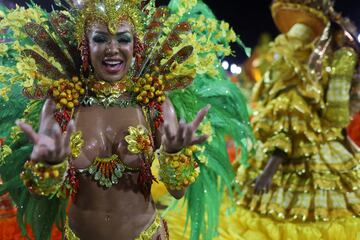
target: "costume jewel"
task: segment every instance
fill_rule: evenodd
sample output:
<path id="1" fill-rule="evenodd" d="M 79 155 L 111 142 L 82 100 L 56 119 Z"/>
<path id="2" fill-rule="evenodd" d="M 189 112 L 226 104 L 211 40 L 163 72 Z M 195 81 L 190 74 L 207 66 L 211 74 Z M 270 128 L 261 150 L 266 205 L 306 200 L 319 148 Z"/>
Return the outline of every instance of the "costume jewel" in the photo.
<path id="1" fill-rule="evenodd" d="M 159 176 L 161 180 L 167 188 L 175 190 L 179 190 L 183 189 L 187 187 L 195 181 L 199 175 L 200 171 L 198 167 L 198 163 L 193 159 L 193 152 L 198 150 L 196 146 L 193 146 L 183 149 L 179 152 L 174 154 L 170 154 L 164 151 L 163 147 L 160 147 L 159 154 L 158 152 L 160 167 L 159 172 Z"/>
<path id="2" fill-rule="evenodd" d="M 86 106 L 99 105 L 106 107 L 104 108 L 113 107 L 125 108 L 135 106 L 137 105 L 137 102 L 135 100 L 131 99 L 122 99 L 118 98 L 122 95 L 112 95 L 108 97 L 98 98 L 97 98 L 90 96 L 85 96 L 81 103 Z"/>
<path id="3" fill-rule="evenodd" d="M 138 184 L 142 193 L 143 193 L 145 199 L 149 200 L 152 185 L 153 181 L 157 181 L 153 175 L 151 169 L 151 164 L 154 159 L 154 155 L 152 137 L 149 132 L 148 129 L 140 125 L 136 127 L 128 127 L 128 135 L 124 138 L 128 145 L 127 149 L 130 153 L 135 154 L 141 154 L 143 157 L 143 161 L 141 161 L 141 165 L 139 169 Z M 146 118 L 147 113 L 144 113 Z"/>
<path id="4" fill-rule="evenodd" d="M 116 106 L 121 108 L 125 108 L 131 106 L 135 106 L 136 102 L 132 96 L 127 97 L 129 98 L 124 98 L 124 94 L 128 88 L 129 82 L 128 78 L 124 78 L 123 80 L 113 83 L 111 83 L 104 81 L 97 80 L 93 77 L 90 77 L 87 84 L 87 92 L 81 103 L 86 106 L 97 105 L 101 105 L 105 107 L 105 108 L 110 107 Z"/>
<path id="5" fill-rule="evenodd" d="M 125 171 L 129 171 L 133 172 L 140 171 L 137 169 L 128 167 L 119 159 L 118 155 L 111 155 L 113 156 L 104 158 L 98 157 L 95 159 L 87 170 L 89 174 L 93 175 L 95 180 L 99 183 L 99 185 L 104 187 L 109 188 L 113 185 L 118 183 L 120 178 L 122 177 Z"/>
<path id="6" fill-rule="evenodd" d="M 151 139 L 148 130 L 144 127 L 140 125 L 136 127 L 129 127 L 129 130 L 128 128 L 129 133 L 125 138 L 125 140 L 128 144 L 128 151 L 134 154 L 144 153 L 148 156 L 152 155 L 152 150 L 153 148 Z"/>
<path id="7" fill-rule="evenodd" d="M 105 23 L 112 34 L 115 34 L 120 22 L 125 21 L 130 23 L 138 36 L 141 38 L 144 36 L 145 28 L 149 20 L 149 17 L 154 10 L 154 0 L 147 1 L 141 0 L 88 0 L 90 1 L 85 1 L 77 18 L 76 23 L 76 36 L 79 44 L 85 35 L 85 31 L 89 25 L 95 22 Z"/>
<path id="8" fill-rule="evenodd" d="M 65 174 L 68 168 L 68 159 L 63 160 L 65 161 L 55 165 L 49 165 L 42 162 L 27 161 L 24 166 L 24 169 L 20 176 L 24 183 L 29 189 L 32 192 L 41 196 L 46 196 L 50 197 L 56 195 L 60 190 L 62 188 L 65 177 Z"/>

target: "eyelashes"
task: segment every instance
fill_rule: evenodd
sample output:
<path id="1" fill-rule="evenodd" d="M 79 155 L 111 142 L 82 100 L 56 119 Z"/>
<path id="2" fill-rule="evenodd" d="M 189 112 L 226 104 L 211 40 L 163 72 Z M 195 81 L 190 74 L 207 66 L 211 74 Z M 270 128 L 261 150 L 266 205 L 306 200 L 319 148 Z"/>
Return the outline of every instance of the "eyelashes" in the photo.
<path id="1" fill-rule="evenodd" d="M 108 38 L 107 38 L 103 36 L 96 35 L 91 39 L 96 43 L 104 43 L 108 41 Z"/>
<path id="2" fill-rule="evenodd" d="M 101 35 L 96 35 L 91 39 L 96 43 L 106 43 L 111 41 L 111 38 Z M 120 36 L 116 38 L 117 42 L 120 43 L 130 43 L 132 42 L 132 38 L 129 36 Z"/>
<path id="3" fill-rule="evenodd" d="M 132 41 L 131 37 L 127 36 L 123 36 L 121 37 L 120 37 L 116 40 L 120 43 L 130 43 Z"/>

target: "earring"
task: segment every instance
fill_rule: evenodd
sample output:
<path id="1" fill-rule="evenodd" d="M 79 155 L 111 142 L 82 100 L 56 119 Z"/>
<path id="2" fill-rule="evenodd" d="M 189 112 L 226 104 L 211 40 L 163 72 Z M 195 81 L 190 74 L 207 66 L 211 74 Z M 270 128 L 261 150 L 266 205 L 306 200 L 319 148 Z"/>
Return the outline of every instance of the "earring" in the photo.
<path id="1" fill-rule="evenodd" d="M 131 66 L 133 69 L 135 62 L 136 58 L 134 57 L 132 57 L 131 62 Z"/>
<path id="2" fill-rule="evenodd" d="M 82 63 L 82 67 L 81 67 L 82 72 L 86 77 L 89 73 L 89 56 L 90 54 L 89 45 L 88 41 L 86 37 L 84 37 L 80 44 L 79 43 L 79 48 L 81 55 Z"/>
<path id="3" fill-rule="evenodd" d="M 134 56 L 131 60 L 130 68 L 129 68 L 128 72 L 128 76 L 131 80 L 134 76 L 135 74 L 135 64 L 136 60 Z"/>
<path id="4" fill-rule="evenodd" d="M 135 64 L 135 71 L 138 72 L 140 71 L 140 68 L 143 60 L 142 57 L 143 51 L 145 50 L 145 46 L 141 41 L 138 36 L 135 35 L 134 38 L 134 46 Z"/>

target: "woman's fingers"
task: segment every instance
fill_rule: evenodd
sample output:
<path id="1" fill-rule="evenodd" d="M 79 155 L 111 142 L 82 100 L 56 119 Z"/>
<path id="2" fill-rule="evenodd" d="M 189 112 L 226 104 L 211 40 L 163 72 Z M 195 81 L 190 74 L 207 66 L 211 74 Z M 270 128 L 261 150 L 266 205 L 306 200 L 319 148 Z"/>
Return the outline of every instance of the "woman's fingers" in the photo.
<path id="1" fill-rule="evenodd" d="M 52 129 L 51 128 L 55 121 L 54 117 L 54 113 L 56 110 L 56 106 L 53 100 L 47 100 L 44 105 L 41 115 L 41 125 L 39 131 L 39 133 L 43 133 L 48 135 L 49 131 L 50 133 Z"/>
<path id="2" fill-rule="evenodd" d="M 179 125 L 176 135 L 177 137 L 176 142 L 181 145 L 184 141 L 184 131 L 186 127 L 186 123 L 184 119 L 182 119 L 179 121 Z"/>
<path id="3" fill-rule="evenodd" d="M 167 141 L 171 141 L 170 142 L 174 140 L 175 136 L 173 135 L 172 134 L 170 128 L 170 127 L 167 123 L 164 127 L 164 130 Z"/>
<path id="4" fill-rule="evenodd" d="M 203 120 L 207 114 L 211 106 L 212 105 L 207 105 L 207 106 L 203 108 L 197 113 L 197 117 L 193 120 L 192 124 L 191 124 L 194 130 L 194 131 L 198 128 L 200 124 Z"/>
<path id="5" fill-rule="evenodd" d="M 54 112 L 56 111 L 56 105 L 54 101 L 53 100 L 49 100 L 45 102 L 42 112 L 42 120 L 44 120 L 50 116 L 52 117 Z"/>
<path id="6" fill-rule="evenodd" d="M 39 146 L 35 146 L 31 154 L 31 160 L 38 161 L 47 161 L 49 157 L 49 152 L 47 148 L 43 145 Z"/>
<path id="7" fill-rule="evenodd" d="M 51 132 L 49 137 L 43 137 L 47 139 L 47 144 L 49 148 L 50 151 L 51 149 L 51 159 L 54 160 L 60 158 L 63 151 L 63 138 L 61 130 L 58 124 L 54 124 L 51 129 Z"/>
<path id="8" fill-rule="evenodd" d="M 184 119 L 180 119 L 176 132 L 175 130 L 175 135 L 171 134 L 169 125 L 164 125 L 164 132 L 163 143 L 170 146 L 167 148 L 176 149 L 181 149 L 190 145 L 201 144 L 207 140 L 209 136 L 205 135 L 199 136 L 195 136 L 195 133 L 200 124 L 204 119 L 210 108 L 210 104 L 199 111 L 195 119 L 191 123 L 187 124 Z"/>
<path id="9" fill-rule="evenodd" d="M 184 131 L 183 132 L 183 140 L 184 138 L 183 145 L 186 146 L 191 145 L 191 143 L 194 133 L 194 131 L 190 125 L 187 125 Z"/>
<path id="10" fill-rule="evenodd" d="M 74 122 L 70 121 L 67 131 L 63 134 L 57 122 L 53 121 L 52 113 L 55 107 L 52 101 L 48 101 L 44 107 L 42 117 L 44 122 L 43 127 L 40 131 L 40 133 L 36 133 L 30 125 L 25 123 L 21 121 L 16 121 L 16 123 L 19 127 L 30 140 L 34 145 L 33 150 L 31 154 L 31 159 L 37 161 L 56 162 L 63 159 L 63 158 L 70 153 L 70 138 L 75 129 Z"/>
<path id="11" fill-rule="evenodd" d="M 208 138 L 210 136 L 206 135 L 200 135 L 202 136 L 198 136 L 194 137 L 189 145 L 193 145 L 200 144 L 204 143 Z"/>
<path id="12" fill-rule="evenodd" d="M 61 147 L 62 141 L 62 135 L 60 127 L 56 124 L 52 126 L 51 135 L 48 137 L 52 137 L 54 140 L 55 145 L 55 149 L 58 149 L 56 148 Z"/>
<path id="13" fill-rule="evenodd" d="M 32 126 L 19 120 L 17 120 L 16 123 L 17 126 L 22 130 L 32 143 L 36 144 L 39 140 L 39 135 L 33 130 Z"/>
<path id="14" fill-rule="evenodd" d="M 255 186 L 254 190 L 255 194 L 262 194 L 262 190 L 260 185 L 258 181 L 255 185 Z"/>
<path id="15" fill-rule="evenodd" d="M 264 194 L 268 192 L 270 188 L 271 184 L 271 182 L 267 180 L 269 179 L 264 179 L 263 175 L 261 175 L 255 179 L 254 193 L 257 194 Z"/>

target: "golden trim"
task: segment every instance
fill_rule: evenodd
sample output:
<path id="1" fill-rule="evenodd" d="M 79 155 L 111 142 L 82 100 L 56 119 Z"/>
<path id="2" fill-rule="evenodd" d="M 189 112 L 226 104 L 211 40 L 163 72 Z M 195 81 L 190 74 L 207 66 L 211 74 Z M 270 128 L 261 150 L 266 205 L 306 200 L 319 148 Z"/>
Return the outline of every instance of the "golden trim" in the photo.
<path id="1" fill-rule="evenodd" d="M 73 132 L 70 137 L 70 144 L 71 154 L 73 158 L 78 158 L 84 145 L 85 145 L 85 142 L 82 136 L 82 132 L 80 131 L 75 131 L 77 132 Z"/>
<path id="2" fill-rule="evenodd" d="M 68 159 L 65 160 L 55 165 L 50 165 L 46 163 L 42 162 L 36 162 L 31 160 L 27 161 L 24 165 L 24 169 L 20 176 L 25 186 L 32 192 L 37 194 L 41 196 L 45 196 L 50 197 L 58 193 L 64 183 L 66 173 L 68 169 Z"/>
<path id="3" fill-rule="evenodd" d="M 142 5 L 143 1 L 139 0 L 88 0 L 84 5 L 79 12 L 79 14 L 76 20 L 76 37 L 79 44 L 86 33 L 86 30 L 91 24 L 96 23 L 102 23 L 106 24 L 109 30 L 113 34 L 115 34 L 118 25 L 123 21 L 127 22 L 131 25 L 138 36 L 143 37 L 145 29 L 144 28 L 149 19 L 149 17 L 154 10 L 153 5 L 153 1 L 150 1 L 145 8 L 150 11 L 148 15 L 143 12 Z"/>
<path id="4" fill-rule="evenodd" d="M 133 240 L 151 240 L 161 226 L 162 221 L 160 216 L 157 213 L 156 217 L 153 222 L 148 228 L 141 232 L 141 234 L 136 238 Z M 65 239 L 68 240 L 80 240 L 80 238 L 76 236 L 76 235 L 71 229 L 69 225 L 68 217 L 67 216 L 65 223 Z"/>
<path id="5" fill-rule="evenodd" d="M 68 217 L 66 217 L 65 224 L 65 232 L 64 230 L 65 238 L 67 240 L 79 240 L 81 239 L 76 236 L 76 235 L 71 229 L 69 225 Z"/>
<path id="6" fill-rule="evenodd" d="M 133 240 L 151 240 L 158 230 L 161 225 L 161 219 L 159 215 L 157 215 L 153 223 L 145 230 L 136 238 Z"/>

